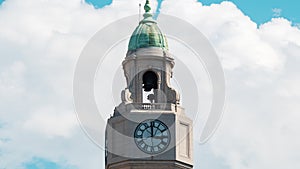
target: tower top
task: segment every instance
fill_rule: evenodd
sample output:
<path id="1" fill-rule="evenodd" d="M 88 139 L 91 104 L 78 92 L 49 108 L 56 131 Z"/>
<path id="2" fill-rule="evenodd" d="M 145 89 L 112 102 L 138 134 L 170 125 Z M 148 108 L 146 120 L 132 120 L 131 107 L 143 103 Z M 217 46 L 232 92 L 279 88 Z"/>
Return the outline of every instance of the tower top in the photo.
<path id="1" fill-rule="evenodd" d="M 146 13 L 150 12 L 151 8 L 149 4 L 149 0 L 146 0 L 146 2 L 144 6 L 144 9 Z"/>
<path id="2" fill-rule="evenodd" d="M 146 0 L 144 7 L 145 13 L 143 14 L 144 18 L 141 22 L 140 20 L 140 23 L 144 23 L 149 22 L 156 23 L 156 22 L 153 18 L 152 13 L 149 11 L 151 11 L 151 7 L 149 1 L 150 0 Z"/>
<path id="3" fill-rule="evenodd" d="M 145 13 L 143 14 L 144 18 L 139 23 L 139 24 L 131 36 L 128 47 L 128 51 L 133 51 L 139 49 L 139 48 L 156 47 L 160 48 L 164 50 L 168 50 L 168 46 L 166 37 L 165 36 L 161 31 L 157 25 L 157 22 L 153 19 L 149 2 L 149 0 L 146 0 L 146 2 L 144 6 Z"/>

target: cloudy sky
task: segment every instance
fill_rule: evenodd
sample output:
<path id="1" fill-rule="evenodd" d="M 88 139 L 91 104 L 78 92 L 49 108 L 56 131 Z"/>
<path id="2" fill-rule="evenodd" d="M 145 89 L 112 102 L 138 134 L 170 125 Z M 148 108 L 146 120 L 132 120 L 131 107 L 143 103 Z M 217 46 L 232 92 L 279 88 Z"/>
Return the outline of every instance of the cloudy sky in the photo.
<path id="1" fill-rule="evenodd" d="M 213 137 L 205 144 L 200 144 L 195 138 L 195 169 L 207 168 L 214 169 L 265 169 L 300 168 L 300 81 L 299 77 L 300 67 L 300 17 L 298 9 L 300 4 L 297 0 L 284 1 L 280 0 L 248 1 L 236 0 L 223 2 L 219 0 L 162 0 L 157 1 L 151 0 L 153 11 L 178 17 L 192 24 L 207 37 L 218 54 L 224 70 L 226 82 L 226 104 L 222 121 Z M 88 40 L 98 31 L 105 26 L 123 17 L 138 14 L 138 3 L 144 3 L 144 0 L 84 0 L 0 0 L 0 146 L 0 169 L 95 169 L 104 168 L 104 152 L 91 141 L 82 130 L 74 109 L 72 89 L 73 74 L 78 57 Z M 117 66 L 125 54 L 121 57 L 112 58 Z M 188 103 L 184 100 L 183 106 L 188 107 Z M 105 107 L 112 112 L 113 106 Z"/>

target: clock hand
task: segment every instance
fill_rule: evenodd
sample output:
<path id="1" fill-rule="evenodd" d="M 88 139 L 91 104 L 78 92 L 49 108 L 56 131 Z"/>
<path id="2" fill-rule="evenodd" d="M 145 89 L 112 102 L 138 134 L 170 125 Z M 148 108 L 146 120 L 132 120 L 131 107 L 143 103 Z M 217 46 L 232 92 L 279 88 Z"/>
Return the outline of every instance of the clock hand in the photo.
<path id="1" fill-rule="evenodd" d="M 154 135 L 153 130 L 154 125 L 152 121 L 151 123 L 151 127 L 150 125 L 151 129 L 151 137 L 153 137 L 153 133 Z"/>
<path id="2" fill-rule="evenodd" d="M 151 136 L 152 136 L 151 131 L 148 130 L 148 129 L 144 130 L 147 131 L 150 135 Z"/>
<path id="3" fill-rule="evenodd" d="M 153 135 L 154 137 L 153 133 L 154 135 L 153 131 L 154 123 L 152 120 L 151 125 L 151 142 L 153 147 Z"/>

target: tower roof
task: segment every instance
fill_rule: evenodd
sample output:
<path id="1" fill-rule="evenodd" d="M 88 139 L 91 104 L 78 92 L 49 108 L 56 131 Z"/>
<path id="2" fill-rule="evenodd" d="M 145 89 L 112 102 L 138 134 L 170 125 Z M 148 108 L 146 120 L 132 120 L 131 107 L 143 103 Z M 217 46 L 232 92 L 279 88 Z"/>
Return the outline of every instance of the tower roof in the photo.
<path id="1" fill-rule="evenodd" d="M 167 40 L 165 36 L 161 31 L 157 25 L 157 22 L 152 18 L 152 14 L 150 12 L 151 8 L 149 5 L 149 0 L 146 0 L 146 3 L 144 7 L 145 12 L 143 16 L 144 16 L 143 20 L 140 21 L 139 24 L 131 36 L 128 47 L 129 52 L 130 51 L 135 50 L 141 48 L 153 47 L 157 47 L 168 50 L 168 47 Z"/>

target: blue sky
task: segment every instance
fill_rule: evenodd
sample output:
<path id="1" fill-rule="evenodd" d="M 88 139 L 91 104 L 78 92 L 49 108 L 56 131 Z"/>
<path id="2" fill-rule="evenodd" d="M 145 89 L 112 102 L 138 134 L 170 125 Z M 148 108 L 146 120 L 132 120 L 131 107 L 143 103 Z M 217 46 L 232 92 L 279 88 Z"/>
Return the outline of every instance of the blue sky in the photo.
<path id="1" fill-rule="evenodd" d="M 69 166 L 65 164 L 64 163 L 60 164 L 53 162 L 49 161 L 46 159 L 34 157 L 31 161 L 23 164 L 23 166 L 27 169 L 77 169 L 77 168 L 70 166 Z"/>
<path id="2" fill-rule="evenodd" d="M 282 10 L 280 16 L 284 17 L 293 22 L 294 23 L 300 23 L 300 13 L 299 11 L 300 1 L 296 0 L 248 0 L 250 1 L 242 0 L 231 0 L 231 2 L 234 2 L 242 12 L 243 11 L 246 15 L 250 16 L 251 19 L 258 24 L 260 24 L 264 23 L 268 21 L 273 17 L 274 17 L 274 13 L 273 9 L 278 9 Z M 91 4 L 95 6 L 95 8 L 101 8 L 112 3 L 112 0 L 86 0 L 86 2 Z M 219 3 L 223 1 L 224 0 L 197 0 L 205 5 L 209 5 L 213 3 Z M 159 4 L 160 3 L 164 0 L 158 0 Z M 0 5 L 3 1 L 5 0 L 0 0 Z"/>
<path id="3" fill-rule="evenodd" d="M 291 21 L 295 23 L 300 23 L 300 13 L 299 11 L 300 1 L 296 0 L 230 0 L 233 2 L 238 6 L 238 8 L 242 10 L 246 15 L 250 16 L 251 19 L 258 24 L 261 24 L 266 22 L 270 20 L 274 15 L 273 9 L 278 8 L 276 9 L 281 9 L 281 14 L 280 16 L 284 17 Z M 112 4 L 112 0 L 86 0 L 86 2 L 93 4 L 96 8 L 100 8 L 106 5 Z M 209 5 L 213 3 L 219 3 L 223 1 L 224 0 L 197 0 L 205 5 Z M 161 2 L 164 0 L 159 0 L 157 1 Z"/>
<path id="4" fill-rule="evenodd" d="M 230 0 L 230 1 L 235 3 L 238 7 L 242 11 L 247 15 L 255 22 L 258 24 L 261 24 L 266 22 L 270 20 L 275 15 L 273 9 L 279 9 L 281 10 L 280 15 L 281 17 L 285 17 L 286 18 L 294 23 L 300 23 L 300 13 L 299 11 L 300 1 L 296 0 L 248 0 L 250 1 L 242 0 Z M 101 8 L 112 3 L 112 0 L 85 0 L 86 2 L 91 4 L 96 8 Z M 219 3 L 223 1 L 224 0 L 197 0 L 200 2 L 204 4 L 205 5 L 210 5 L 214 3 Z M 164 0 L 158 0 L 159 4 Z M 0 4 L 4 1 L 6 0 L 0 0 Z"/>
<path id="5" fill-rule="evenodd" d="M 59 0 L 44 1 L 32 0 L 0 0 L 0 63 L 0 168 L 21 169 L 94 169 L 103 167 L 103 152 L 90 141 L 81 129 L 74 112 L 72 90 L 72 81 L 75 64 L 82 49 L 88 40 L 100 29 L 113 21 L 118 17 L 134 14 L 137 0 L 122 0 L 106 9 L 101 8 L 111 4 L 112 0 L 85 0 L 96 7 L 82 3 L 78 0 L 63 1 Z M 190 0 L 165 0 L 162 10 L 175 16 L 182 17 L 197 27 L 209 39 L 221 58 L 226 76 L 228 99 L 222 125 L 210 143 L 203 145 L 196 145 L 197 152 L 201 158 L 196 160 L 196 169 L 200 166 L 213 169 L 233 169 L 248 168 L 263 169 L 300 168 L 299 156 L 300 148 L 299 102 L 300 96 L 299 64 L 300 42 L 300 27 L 292 26 L 300 23 L 300 16 L 298 10 L 300 4 L 298 0 L 287 1 L 281 0 L 232 0 L 237 8 L 231 3 L 224 3 L 220 4 L 221 0 L 201 0 L 204 5 L 219 3 L 213 7 L 203 7 Z M 113 107 L 106 106 L 107 112 L 112 112 Z M 288 19 L 272 19 L 280 16 Z M 257 27 L 255 23 L 264 25 Z M 293 21 L 292 25 L 286 20 Z M 123 57 L 124 53 L 117 54 Z M 249 20 L 248 15 L 255 24 Z"/>
<path id="6" fill-rule="evenodd" d="M 281 16 L 286 18 L 294 22 L 298 23 L 300 22 L 300 18 L 299 11 L 300 1 L 296 0 L 230 0 L 233 2 L 237 5 L 239 9 L 240 9 L 254 21 L 259 24 L 264 23 L 268 21 L 272 18 L 274 13 L 271 9 L 277 8 L 282 10 L 281 15 Z M 198 0 L 201 2 L 206 5 L 210 5 L 212 3 L 219 3 L 223 1 L 221 0 Z"/>

